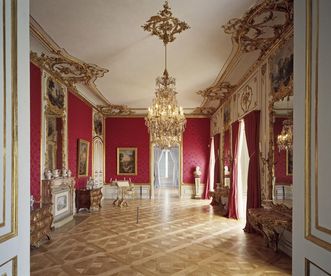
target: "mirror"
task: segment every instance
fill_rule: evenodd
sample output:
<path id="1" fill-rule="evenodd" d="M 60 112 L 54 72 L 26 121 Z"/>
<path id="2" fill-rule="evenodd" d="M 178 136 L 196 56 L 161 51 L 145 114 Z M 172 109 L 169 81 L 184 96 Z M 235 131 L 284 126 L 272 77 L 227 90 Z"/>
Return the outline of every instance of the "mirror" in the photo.
<path id="1" fill-rule="evenodd" d="M 46 115 L 46 159 L 48 166 L 47 166 L 49 170 L 62 169 L 63 165 L 63 117 L 58 117 L 51 115 Z"/>
<path id="2" fill-rule="evenodd" d="M 43 138 L 42 140 L 43 150 L 45 158 L 43 166 L 43 172 L 57 170 L 61 171 L 63 168 L 67 169 L 67 118 L 66 111 L 67 105 L 66 88 L 62 84 L 46 73 L 44 71 L 43 88 L 44 99 L 43 103 L 44 107 L 43 122 Z"/>
<path id="3" fill-rule="evenodd" d="M 273 198 L 276 200 L 287 200 L 292 199 L 292 191 L 291 191 L 293 180 L 292 176 L 293 172 L 293 154 L 291 144 L 288 148 L 286 141 L 293 141 L 288 137 L 292 137 L 293 121 L 293 96 L 289 96 L 284 99 L 280 101 L 275 102 L 273 108 L 273 137 L 274 159 L 273 176 L 274 194 Z"/>
<path id="4" fill-rule="evenodd" d="M 228 128 L 228 129 L 224 131 L 223 146 L 223 168 L 224 186 L 226 187 L 230 187 L 231 181 L 231 172 L 232 164 L 231 141 L 231 137 L 230 128 Z"/>
<path id="5" fill-rule="evenodd" d="M 273 94 L 273 97 L 269 105 L 269 152 L 267 162 L 269 176 L 268 177 L 268 189 L 267 194 L 269 200 L 292 200 L 292 173 L 293 163 L 292 142 L 287 148 L 286 143 L 279 143 L 279 136 L 288 126 L 292 131 L 293 127 L 293 81 L 291 77 L 288 86 L 282 86 L 282 89 Z M 286 138 L 290 137 L 287 135 L 283 135 L 283 142 L 285 136 Z"/>
<path id="6" fill-rule="evenodd" d="M 271 86 L 271 99 L 268 106 L 269 128 L 269 137 L 268 156 L 262 161 L 267 164 L 268 176 L 266 191 L 266 200 L 271 201 L 275 199 L 285 199 L 285 188 L 292 187 L 292 176 L 285 174 L 290 174 L 293 166 L 292 161 L 292 141 L 288 138 L 293 136 L 289 134 L 293 128 L 293 122 L 292 118 L 293 110 L 293 38 L 291 38 L 279 49 L 275 53 L 270 60 Z M 291 194 L 288 190 L 288 197 Z M 283 130 L 283 135 L 279 137 Z"/>

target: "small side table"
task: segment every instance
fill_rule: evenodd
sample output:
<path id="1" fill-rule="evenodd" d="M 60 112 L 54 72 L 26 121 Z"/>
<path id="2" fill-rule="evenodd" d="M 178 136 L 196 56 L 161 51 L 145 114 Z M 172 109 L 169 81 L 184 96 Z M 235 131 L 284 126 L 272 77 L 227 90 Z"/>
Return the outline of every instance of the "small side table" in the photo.
<path id="1" fill-rule="evenodd" d="M 96 189 L 89 190 L 85 189 L 77 189 L 76 192 L 76 198 L 75 200 L 77 213 L 80 211 L 78 210 L 82 208 L 86 208 L 89 210 L 92 208 L 101 208 L 101 202 L 102 196 L 101 187 Z"/>

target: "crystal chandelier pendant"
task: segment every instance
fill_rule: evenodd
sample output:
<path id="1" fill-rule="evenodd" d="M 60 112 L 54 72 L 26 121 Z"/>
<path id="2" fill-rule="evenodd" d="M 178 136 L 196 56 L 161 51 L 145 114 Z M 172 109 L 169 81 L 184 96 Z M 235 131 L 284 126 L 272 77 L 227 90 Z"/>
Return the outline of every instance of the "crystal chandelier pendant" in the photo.
<path id="1" fill-rule="evenodd" d="M 148 108 L 148 113 L 145 118 L 145 122 L 150 134 L 151 142 L 161 148 L 169 148 L 180 144 L 182 140 L 182 135 L 185 129 L 186 121 L 182 107 L 178 106 L 176 98 L 175 83 L 175 79 L 169 76 L 167 69 L 167 44 L 173 42 L 175 39 L 175 35 L 189 28 L 189 26 L 184 22 L 172 16 L 172 13 L 167 1 L 163 6 L 163 10 L 159 11 L 157 15 L 150 18 L 143 27 L 145 31 L 149 31 L 152 35 L 156 35 L 163 41 L 165 48 L 165 69 L 162 77 L 158 77 L 156 80 L 155 98 L 153 99 L 152 106 Z"/>
<path id="2" fill-rule="evenodd" d="M 148 110 L 148 114 L 145 120 L 150 133 L 152 142 L 162 148 L 168 148 L 176 145 L 180 143 L 182 138 L 182 134 L 185 129 L 186 121 L 182 107 L 177 106 L 176 93 L 174 89 L 175 81 L 173 78 L 169 78 L 168 72 L 165 70 L 162 78 L 158 78 L 156 81 L 157 86 L 152 106 Z"/>

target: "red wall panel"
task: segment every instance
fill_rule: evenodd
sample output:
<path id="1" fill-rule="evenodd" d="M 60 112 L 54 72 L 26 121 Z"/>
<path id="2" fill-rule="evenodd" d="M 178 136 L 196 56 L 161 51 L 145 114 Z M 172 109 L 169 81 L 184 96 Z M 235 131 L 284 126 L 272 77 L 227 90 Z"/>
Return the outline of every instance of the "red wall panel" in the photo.
<path id="1" fill-rule="evenodd" d="M 275 145 L 274 155 L 275 163 L 275 171 L 276 183 L 288 184 L 292 184 L 293 178 L 292 180 L 292 176 L 287 176 L 286 173 L 286 151 L 284 150 L 279 151 L 277 145 Z M 281 132 L 283 124 L 283 121 L 287 118 L 276 118 L 274 124 L 274 140 L 276 144 L 277 138 L 277 137 Z"/>
<path id="2" fill-rule="evenodd" d="M 209 118 L 188 118 L 187 121 L 186 129 L 183 135 L 183 182 L 194 184 L 194 178 L 193 173 L 196 166 L 200 166 L 202 172 L 201 179 L 202 184 L 207 182 L 207 173 L 209 162 L 209 155 L 210 147 L 209 149 L 210 139 L 210 122 Z"/>
<path id="3" fill-rule="evenodd" d="M 105 140 L 106 154 L 106 182 L 110 182 L 110 178 L 115 179 L 127 179 L 130 177 L 134 183 L 150 183 L 150 167 L 149 163 L 150 157 L 150 150 L 148 129 L 145 125 L 144 118 L 106 118 L 106 136 Z M 117 175 L 117 147 L 137 147 L 137 157 L 138 161 L 137 166 L 137 176 L 127 176 Z"/>
<path id="4" fill-rule="evenodd" d="M 68 162 L 69 168 L 72 172 L 72 174 L 76 179 L 76 188 L 85 186 L 88 178 L 91 174 L 92 170 L 92 108 L 85 103 L 72 93 L 68 93 Z M 82 139 L 90 142 L 89 153 L 88 177 L 77 177 L 77 159 L 78 139 Z"/>
<path id="5" fill-rule="evenodd" d="M 31 63 L 30 64 L 30 191 L 34 198 L 38 200 L 40 199 L 40 178 L 41 180 L 40 171 L 40 166 L 41 138 L 41 71 L 38 67 Z"/>

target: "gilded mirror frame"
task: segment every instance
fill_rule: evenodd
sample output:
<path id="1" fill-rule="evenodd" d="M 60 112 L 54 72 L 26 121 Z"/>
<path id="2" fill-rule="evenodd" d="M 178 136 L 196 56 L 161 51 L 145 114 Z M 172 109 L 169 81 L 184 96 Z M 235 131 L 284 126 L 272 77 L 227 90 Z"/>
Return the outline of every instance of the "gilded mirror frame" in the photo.
<path id="1" fill-rule="evenodd" d="M 67 92 L 66 87 L 60 81 L 49 74 L 43 70 L 42 87 L 42 135 L 41 139 L 42 143 L 42 155 L 44 158 L 41 163 L 42 165 L 42 179 L 44 176 L 44 172 L 50 169 L 50 158 L 52 158 L 48 151 L 49 145 L 54 143 L 54 148 L 56 151 L 57 145 L 53 141 L 49 141 L 49 132 L 51 121 L 51 119 L 55 119 L 60 118 L 62 121 L 62 128 L 61 132 L 62 144 L 62 166 L 55 169 L 68 169 L 67 156 Z"/>

